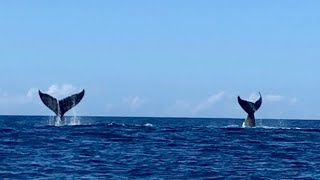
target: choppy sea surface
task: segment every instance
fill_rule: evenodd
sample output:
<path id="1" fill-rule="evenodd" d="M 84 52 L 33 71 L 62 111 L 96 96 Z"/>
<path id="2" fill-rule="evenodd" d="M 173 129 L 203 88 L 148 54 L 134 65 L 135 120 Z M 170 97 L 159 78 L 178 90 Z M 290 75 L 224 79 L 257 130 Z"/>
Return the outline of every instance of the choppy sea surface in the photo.
<path id="1" fill-rule="evenodd" d="M 241 128 L 243 119 L 160 118 L 124 117 L 66 117 L 65 122 L 56 123 L 54 117 L 40 116 L 0 116 L 0 179 L 221 179 L 320 179 L 320 121 L 314 120 L 278 120 L 258 119 L 256 128 Z"/>

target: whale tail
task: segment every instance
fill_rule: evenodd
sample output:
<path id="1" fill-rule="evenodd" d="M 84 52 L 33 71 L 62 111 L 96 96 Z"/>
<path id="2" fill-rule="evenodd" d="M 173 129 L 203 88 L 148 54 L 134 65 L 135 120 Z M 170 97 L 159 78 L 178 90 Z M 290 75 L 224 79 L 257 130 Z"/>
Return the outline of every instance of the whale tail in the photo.
<path id="1" fill-rule="evenodd" d="M 261 106 L 262 102 L 262 97 L 259 91 L 260 98 L 255 102 L 255 103 L 244 100 L 239 97 L 241 96 L 238 96 L 238 102 L 244 111 L 248 113 L 248 114 L 252 114 L 258 110 Z"/>
<path id="2" fill-rule="evenodd" d="M 244 100 L 239 97 L 241 96 L 238 96 L 238 102 L 240 106 L 241 106 L 244 111 L 248 113 L 247 119 L 245 120 L 244 125 L 246 127 L 254 127 L 255 125 L 255 120 L 254 113 L 261 107 L 262 101 L 262 97 L 259 91 L 260 98 L 259 98 L 255 103 Z"/>
<path id="3" fill-rule="evenodd" d="M 75 94 L 63 99 L 58 101 L 57 99 L 47 94 L 43 93 L 39 90 L 39 94 L 40 98 L 44 104 L 56 114 L 56 116 L 60 117 L 60 118 L 64 116 L 64 114 L 75 106 L 81 101 L 84 96 L 85 92 L 85 90 L 83 90 L 79 93 Z"/>

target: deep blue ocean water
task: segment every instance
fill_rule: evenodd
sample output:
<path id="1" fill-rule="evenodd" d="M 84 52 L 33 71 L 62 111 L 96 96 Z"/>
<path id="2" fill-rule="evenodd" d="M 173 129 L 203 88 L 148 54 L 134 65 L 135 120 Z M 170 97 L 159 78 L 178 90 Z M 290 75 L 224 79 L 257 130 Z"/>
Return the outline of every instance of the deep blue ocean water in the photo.
<path id="1" fill-rule="evenodd" d="M 257 120 L 257 128 L 240 128 L 244 119 L 208 119 L 186 118 L 147 118 L 125 117 L 68 117 L 64 125 L 56 126 L 54 117 L 38 116 L 0 116 L 0 179 L 128 179 L 249 179 L 320 179 L 320 121 L 312 120 Z"/>

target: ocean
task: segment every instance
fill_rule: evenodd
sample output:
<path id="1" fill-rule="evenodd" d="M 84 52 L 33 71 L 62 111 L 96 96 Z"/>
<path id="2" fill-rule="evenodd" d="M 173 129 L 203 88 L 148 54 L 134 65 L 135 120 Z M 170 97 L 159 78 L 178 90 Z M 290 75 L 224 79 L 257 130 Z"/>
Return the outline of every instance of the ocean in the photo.
<path id="1" fill-rule="evenodd" d="M 0 179 L 320 179 L 320 121 L 314 120 L 294 120 L 258 119 L 256 128 L 241 128 L 244 119 L 194 118 L 163 118 L 141 117 L 66 117 L 66 121 L 56 125 L 54 117 L 42 116 L 0 116 Z"/>

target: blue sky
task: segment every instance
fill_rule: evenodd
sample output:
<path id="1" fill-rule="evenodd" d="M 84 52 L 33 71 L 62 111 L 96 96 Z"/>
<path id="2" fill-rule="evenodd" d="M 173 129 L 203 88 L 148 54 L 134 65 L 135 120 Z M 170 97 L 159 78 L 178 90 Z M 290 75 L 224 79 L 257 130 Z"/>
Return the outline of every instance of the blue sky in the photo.
<path id="1" fill-rule="evenodd" d="M 135 1 L 126 0 L 120 1 L 71 1 L 3 1 L 0 7 L 0 57 L 1 61 L 0 82 L 0 114 L 39 115 L 49 115 L 54 114 L 41 103 L 37 93 L 37 88 L 61 98 L 86 88 L 86 94 L 82 102 L 69 114 L 115 116 L 172 116 L 195 117 L 233 117 L 242 118 L 246 116 L 237 103 L 236 96 L 255 100 L 259 91 L 263 94 L 263 105 L 256 115 L 257 118 L 293 118 L 320 119 L 320 44 L 319 1 L 293 1 L 289 0 L 277 1 L 193 1 L 181 0 L 149 1 L 145 0 Z"/>

